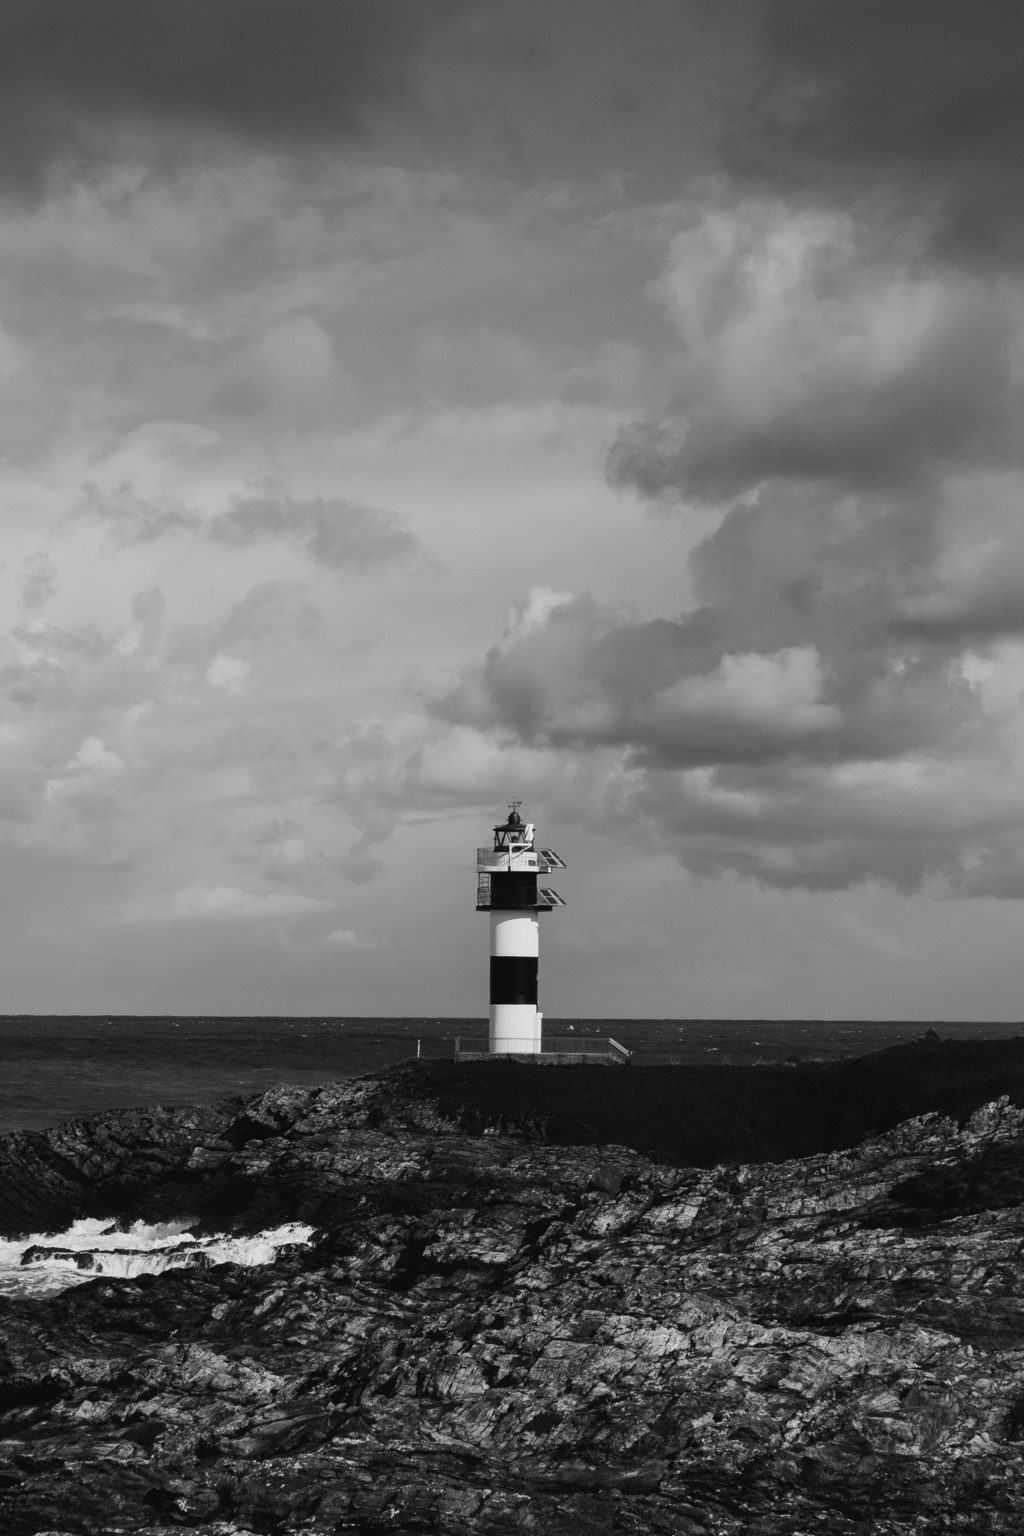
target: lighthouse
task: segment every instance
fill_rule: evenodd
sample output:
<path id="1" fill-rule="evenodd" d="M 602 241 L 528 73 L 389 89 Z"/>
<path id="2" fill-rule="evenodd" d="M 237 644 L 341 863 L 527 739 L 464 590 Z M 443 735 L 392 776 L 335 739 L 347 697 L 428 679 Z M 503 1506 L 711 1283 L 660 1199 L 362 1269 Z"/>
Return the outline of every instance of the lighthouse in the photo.
<path id="1" fill-rule="evenodd" d="M 533 824 L 524 823 L 519 813 L 520 800 L 510 801 L 508 819 L 494 828 L 493 847 L 477 849 L 477 910 L 490 913 L 490 1002 L 489 1051 L 493 1054 L 534 1054 L 540 1052 L 542 1016 L 538 1009 L 539 914 L 566 904 L 556 891 L 538 886 L 538 877 L 566 864 L 550 849 L 535 849 Z"/>

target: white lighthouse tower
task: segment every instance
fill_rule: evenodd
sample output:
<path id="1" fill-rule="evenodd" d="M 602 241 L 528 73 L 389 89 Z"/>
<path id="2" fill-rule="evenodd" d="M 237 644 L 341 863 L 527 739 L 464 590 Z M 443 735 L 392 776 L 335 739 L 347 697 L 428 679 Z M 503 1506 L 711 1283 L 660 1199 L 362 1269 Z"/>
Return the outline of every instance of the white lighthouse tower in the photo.
<path id="1" fill-rule="evenodd" d="M 490 912 L 490 1004 L 489 1051 L 493 1054 L 531 1054 L 540 1052 L 542 1016 L 538 1008 L 539 914 L 566 903 L 551 889 L 538 887 L 538 875 L 566 865 L 551 849 L 534 849 L 534 824 L 524 824 L 519 814 L 520 801 L 512 800 L 506 823 L 495 826 L 493 848 L 478 848 L 477 867 L 478 877 L 477 910 Z"/>

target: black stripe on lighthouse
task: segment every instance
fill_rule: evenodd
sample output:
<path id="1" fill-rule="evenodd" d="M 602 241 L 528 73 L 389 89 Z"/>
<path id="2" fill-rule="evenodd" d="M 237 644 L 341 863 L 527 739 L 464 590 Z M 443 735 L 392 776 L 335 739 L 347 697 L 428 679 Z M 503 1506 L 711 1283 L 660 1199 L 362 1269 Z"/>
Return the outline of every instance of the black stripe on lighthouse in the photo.
<path id="1" fill-rule="evenodd" d="M 490 956 L 490 1004 L 531 1004 L 536 1006 L 538 998 L 538 960 L 537 956 L 517 955 Z"/>
<path id="2" fill-rule="evenodd" d="M 491 874 L 490 904 L 492 911 L 508 911 L 537 910 L 537 872 L 501 871 Z"/>

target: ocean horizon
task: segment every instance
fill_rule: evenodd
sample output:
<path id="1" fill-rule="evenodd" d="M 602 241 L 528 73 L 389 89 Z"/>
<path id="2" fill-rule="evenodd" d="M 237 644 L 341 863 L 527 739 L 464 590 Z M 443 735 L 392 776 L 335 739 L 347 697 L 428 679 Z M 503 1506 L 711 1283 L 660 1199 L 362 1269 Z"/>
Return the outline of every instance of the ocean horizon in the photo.
<path id="1" fill-rule="evenodd" d="M 456 1037 L 485 1036 L 485 1018 L 327 1016 L 55 1015 L 0 1015 L 0 1133 L 41 1130 L 66 1120 L 151 1104 L 180 1106 L 254 1094 L 285 1082 L 307 1085 L 362 1075 L 415 1058 L 452 1059 Z M 1005 1038 L 1024 1032 L 1024 1022 L 991 1022 L 771 1019 L 574 1019 L 548 1017 L 544 1023 L 545 1035 L 610 1035 L 628 1048 L 635 1064 L 778 1064 L 859 1056 L 933 1032 L 945 1039 Z"/>

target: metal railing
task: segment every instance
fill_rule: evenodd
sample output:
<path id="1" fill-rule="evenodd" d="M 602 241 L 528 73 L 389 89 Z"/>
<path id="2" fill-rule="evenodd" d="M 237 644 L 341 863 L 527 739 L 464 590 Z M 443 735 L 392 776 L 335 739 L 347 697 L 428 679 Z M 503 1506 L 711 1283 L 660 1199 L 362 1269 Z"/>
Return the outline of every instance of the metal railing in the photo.
<path id="1" fill-rule="evenodd" d="M 495 849 L 483 847 L 477 849 L 477 871 L 503 872 L 516 871 L 547 873 L 554 869 L 566 869 L 565 861 L 551 849 Z"/>
<path id="2" fill-rule="evenodd" d="M 459 1059 L 524 1055 L 596 1057 L 625 1064 L 629 1061 L 632 1052 L 611 1037 L 574 1036 L 545 1036 L 539 1043 L 532 1037 L 512 1037 L 493 1043 L 486 1037 L 455 1037 L 455 1058 Z"/>
<path id="3" fill-rule="evenodd" d="M 477 871 L 491 871 L 495 872 L 518 871 L 535 872 L 539 870 L 540 864 L 536 852 L 531 849 L 505 849 L 477 848 Z"/>

